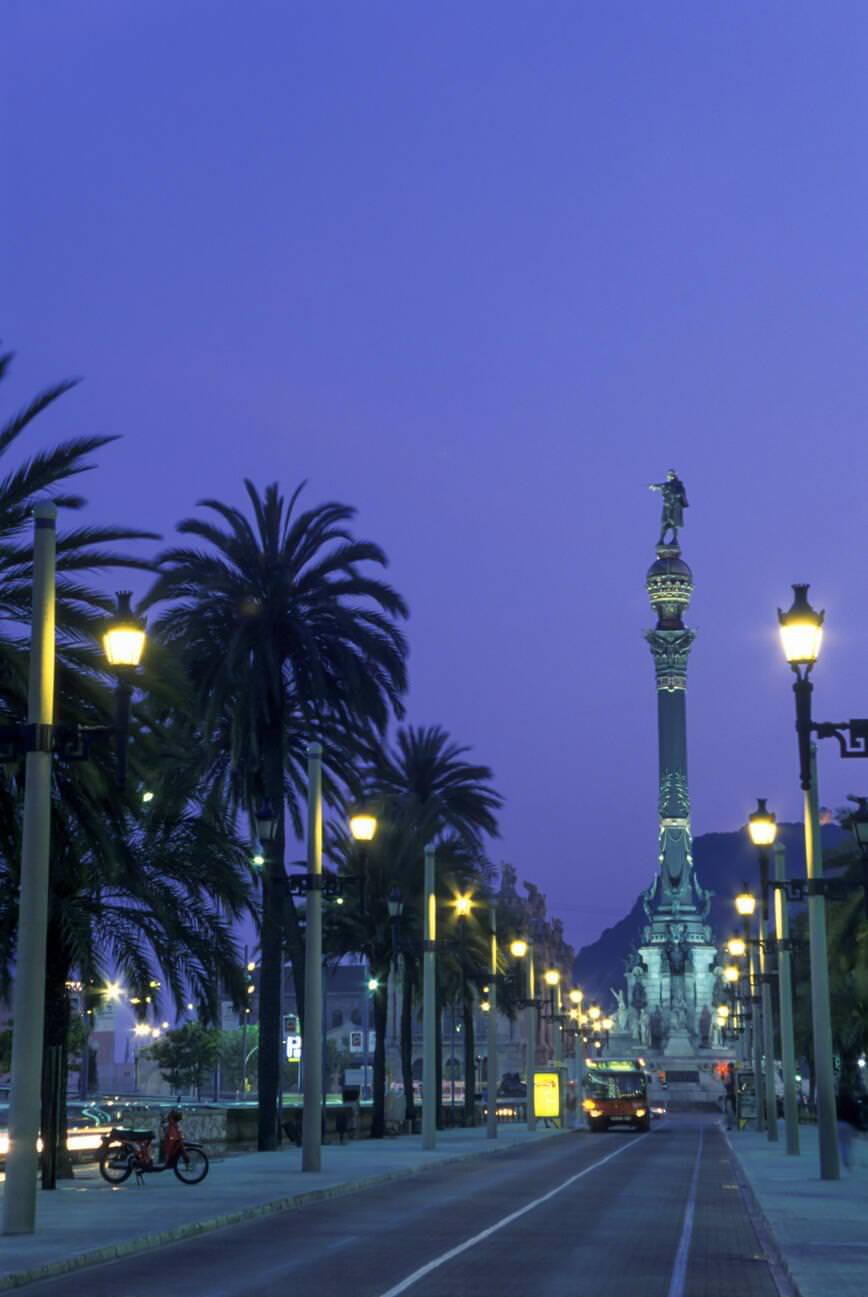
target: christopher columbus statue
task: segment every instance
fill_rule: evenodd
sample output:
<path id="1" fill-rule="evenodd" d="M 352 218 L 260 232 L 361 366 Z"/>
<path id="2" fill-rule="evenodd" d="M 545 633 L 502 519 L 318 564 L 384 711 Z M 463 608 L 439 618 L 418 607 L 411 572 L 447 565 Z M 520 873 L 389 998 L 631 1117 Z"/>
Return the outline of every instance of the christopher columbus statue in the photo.
<path id="1" fill-rule="evenodd" d="M 684 485 L 675 470 L 668 470 L 666 482 L 651 484 L 649 489 L 662 492 L 663 503 L 660 538 L 658 544 L 663 545 L 668 544 L 677 545 L 678 529 L 684 526 L 684 509 L 689 506 Z M 671 533 L 669 540 L 666 539 L 667 532 Z"/>

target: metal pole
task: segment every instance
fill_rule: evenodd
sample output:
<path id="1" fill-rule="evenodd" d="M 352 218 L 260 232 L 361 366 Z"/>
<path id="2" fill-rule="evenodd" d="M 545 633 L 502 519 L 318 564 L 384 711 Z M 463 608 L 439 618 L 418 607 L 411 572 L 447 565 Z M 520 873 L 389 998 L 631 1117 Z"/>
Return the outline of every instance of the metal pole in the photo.
<path id="1" fill-rule="evenodd" d="M 788 1155 L 799 1155 L 800 1143 L 798 1124 L 798 1110 L 795 1086 L 795 1059 L 790 952 L 784 945 L 789 939 L 789 917 L 783 888 L 776 888 L 774 894 L 775 916 L 775 928 L 777 940 L 778 982 L 780 1009 L 783 1079 L 784 1089 L 784 1113 L 786 1137 L 786 1151 Z M 786 876 L 785 851 L 783 844 L 777 844 L 775 848 L 775 880 L 783 881 Z"/>
<path id="2" fill-rule="evenodd" d="M 29 669 L 28 722 L 35 739 L 26 756 L 18 930 L 13 1007 L 13 1043 L 3 1230 L 5 1234 L 33 1233 L 35 1221 L 37 1167 L 36 1143 L 39 1130 L 43 1047 L 51 804 L 51 729 L 54 703 L 56 506 L 43 502 L 34 508 L 34 549 L 31 642 Z"/>
<path id="3" fill-rule="evenodd" d="M 241 1099 L 246 1096 L 246 1062 L 247 1021 L 249 1014 L 250 998 L 249 993 L 245 990 L 245 999 L 242 1019 L 241 1056 L 242 1061 L 241 1074 Z M 244 949 L 245 988 L 250 984 L 251 973 L 247 966 L 249 962 L 249 951 L 246 943 Z"/>
<path id="4" fill-rule="evenodd" d="M 768 902 L 769 884 L 768 852 L 760 850 L 761 907 L 759 929 L 760 944 L 758 948 L 760 971 L 760 990 L 762 1006 L 763 1046 L 765 1057 L 765 1116 L 768 1142 L 778 1142 L 776 1075 L 771 985 L 772 967 Z"/>
<path id="5" fill-rule="evenodd" d="M 821 1180 L 836 1180 L 840 1178 L 840 1170 L 829 987 L 825 896 L 821 894 L 809 894 L 808 901 L 811 977 L 811 997 Z M 816 747 L 812 743 L 810 759 L 810 787 L 805 793 L 805 830 L 807 873 L 809 879 L 822 879 L 823 864 L 819 817 L 816 760 Z"/>
<path id="6" fill-rule="evenodd" d="M 528 1005 L 526 1011 L 527 1047 L 526 1060 L 527 1084 L 527 1129 L 533 1132 L 536 1128 L 536 1118 L 534 1108 L 534 1081 L 536 1057 L 537 1016 L 534 1002 L 535 988 L 533 942 L 528 939 L 527 960 L 527 977 L 526 984 Z"/>
<path id="7" fill-rule="evenodd" d="M 576 1122 L 578 1130 L 585 1127 L 584 1094 L 584 1077 L 585 1073 L 583 1036 L 582 1031 L 582 1011 L 580 1002 L 579 1009 L 579 1017 L 577 1023 L 576 1042 L 575 1046 L 576 1056 Z"/>
<path id="8" fill-rule="evenodd" d="M 436 1145 L 436 1115 L 437 1107 L 436 1084 L 436 920 L 435 849 L 432 843 L 425 847 L 424 860 L 424 934 L 423 957 L 423 1083 L 422 1106 L 422 1147 L 426 1150 L 433 1150 Z"/>
<path id="9" fill-rule="evenodd" d="M 745 918 L 744 924 L 748 958 L 748 987 L 751 1010 L 751 1036 L 755 1097 L 755 1129 L 760 1133 L 764 1127 L 764 1096 L 762 1076 L 762 1021 L 757 962 L 757 952 L 759 948 L 751 938 L 749 918 Z"/>
<path id="10" fill-rule="evenodd" d="M 492 900 L 489 910 L 490 932 L 489 1008 L 487 1027 L 487 1116 L 487 1139 L 496 1139 L 498 1134 L 497 1121 L 498 1052 L 497 1045 L 497 992 L 498 954 L 496 920 L 496 905 Z"/>
<path id="11" fill-rule="evenodd" d="M 565 1077 L 561 1067 L 563 1060 L 563 1029 L 561 1020 L 562 1006 L 562 994 L 560 982 L 553 989 L 552 997 L 554 1013 L 553 1017 L 555 1069 L 558 1075 L 559 1117 L 559 1125 L 562 1130 L 565 1124 Z"/>
<path id="12" fill-rule="evenodd" d="M 308 808 L 307 867 L 309 888 L 307 892 L 306 909 L 304 1056 L 304 1083 L 302 1137 L 302 1171 L 317 1172 L 321 1170 L 322 1105 L 322 992 L 321 975 L 322 953 L 322 795 L 322 749 L 320 743 L 311 743 L 308 748 Z"/>
<path id="13" fill-rule="evenodd" d="M 363 1075 L 362 1098 L 367 1100 L 368 1094 L 369 1044 L 369 991 L 368 987 L 369 973 L 369 968 L 366 960 L 363 960 L 363 980 L 362 984 L 363 996 L 362 1022 L 363 1026 Z"/>

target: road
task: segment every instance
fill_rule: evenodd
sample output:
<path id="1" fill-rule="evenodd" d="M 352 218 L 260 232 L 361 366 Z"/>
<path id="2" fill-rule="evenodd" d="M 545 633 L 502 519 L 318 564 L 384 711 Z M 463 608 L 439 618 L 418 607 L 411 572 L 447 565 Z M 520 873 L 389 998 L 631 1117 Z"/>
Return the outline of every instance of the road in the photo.
<path id="1" fill-rule="evenodd" d="M 566 1136 L 492 1158 L 456 1164 L 404 1180 L 239 1225 L 147 1253 L 19 1289 L 32 1297 L 69 1297 L 71 1291 L 97 1297 L 323 1297 L 543 1297 L 778 1297 L 778 1290 L 745 1206 L 725 1140 L 713 1120 L 670 1116 L 644 1137 L 628 1133 Z"/>

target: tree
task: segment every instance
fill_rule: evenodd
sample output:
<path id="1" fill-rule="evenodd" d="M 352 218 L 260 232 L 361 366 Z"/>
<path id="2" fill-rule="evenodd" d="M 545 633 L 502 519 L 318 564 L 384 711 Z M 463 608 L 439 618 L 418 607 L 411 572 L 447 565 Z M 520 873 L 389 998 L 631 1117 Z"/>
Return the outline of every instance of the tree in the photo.
<path id="1" fill-rule="evenodd" d="M 174 1091 L 193 1090 L 199 1098 L 203 1076 L 213 1069 L 219 1055 L 220 1033 L 212 1028 L 207 1028 L 195 1021 L 168 1031 L 143 1052 L 157 1062 L 162 1076 Z"/>
<path id="2" fill-rule="evenodd" d="M 378 812 L 380 828 L 368 851 L 366 902 L 364 913 L 355 898 L 332 914 L 329 931 L 329 947 L 339 954 L 354 951 L 365 954 L 381 987 L 373 996 L 375 1042 L 373 1084 L 372 1137 L 381 1137 L 385 1130 L 385 1072 L 386 986 L 396 953 L 388 908 L 389 891 L 398 885 L 404 900 L 401 949 L 402 983 L 400 1040 L 406 1121 L 414 1118 L 412 1059 L 413 991 L 419 984 L 423 902 L 422 859 L 427 842 L 437 845 L 438 887 L 450 895 L 461 890 L 486 888 L 491 872 L 483 852 L 484 836 L 497 834 L 496 812 L 503 800 L 491 786 L 490 768 L 464 760 L 469 749 L 456 744 L 442 727 L 400 727 L 393 748 L 371 751 L 360 781 L 366 790 L 365 802 Z M 359 850 L 337 832 L 332 850 L 347 872 L 359 873 Z M 456 955 L 444 951 L 439 963 L 441 982 L 455 963 Z"/>
<path id="3" fill-rule="evenodd" d="M 0 641 L 0 723 L 17 726 L 26 720 L 33 567 L 31 516 L 35 498 L 52 498 L 60 510 L 78 510 L 85 500 L 64 489 L 69 479 L 93 469 L 92 454 L 113 441 L 114 437 L 86 437 L 65 441 L 51 450 L 36 452 L 10 469 L 0 480 L 0 607 L 4 623 Z M 112 600 L 83 581 L 82 572 L 149 566 L 148 561 L 114 549 L 117 544 L 156 538 L 154 534 L 123 527 L 79 527 L 58 533 L 56 592 L 57 653 L 56 712 L 58 722 L 69 724 L 104 724 L 111 720 L 110 699 L 95 642 Z M 12 764 L 0 782 L 0 982 L 6 991 L 13 959 L 17 918 L 23 767 Z M 62 1136 L 66 1113 L 57 1098 L 65 1082 L 69 1006 L 65 980 L 58 985 L 55 968 L 57 947 L 49 930 L 46 1000 L 45 1060 L 62 1055 L 61 1085 L 44 1088 L 42 1127 L 48 1139 L 55 1130 Z M 38 416 L 76 385 L 68 380 L 45 390 L 0 428 L 0 459 L 5 461 Z M 60 787 L 65 777 L 57 760 L 54 769 L 54 828 L 62 818 L 72 822 L 80 807 L 62 805 Z M 91 813 L 76 826 L 78 839 L 87 841 L 96 821 Z M 7 377 L 12 356 L 0 355 L 0 379 Z M 52 885 L 56 878 L 56 854 L 52 854 Z"/>
<path id="4" fill-rule="evenodd" d="M 354 509 L 331 502 L 303 511 L 297 509 L 301 487 L 286 501 L 275 483 L 261 495 L 250 481 L 244 482 L 252 519 L 239 509 L 216 500 L 201 501 L 210 517 L 185 519 L 178 528 L 196 543 L 169 549 L 159 557 L 159 576 L 146 602 L 167 604 L 158 621 L 159 630 L 184 661 L 192 693 L 195 721 L 212 755 L 212 778 L 223 783 L 235 808 L 251 816 L 261 798 L 279 811 L 277 840 L 263 846 L 260 997 L 259 1104 L 259 1148 L 276 1147 L 283 939 L 288 944 L 299 1007 L 304 1004 L 303 939 L 298 917 L 285 885 L 285 807 L 297 835 L 301 835 L 306 745 L 319 739 L 327 749 L 326 794 L 333 798 L 362 746 L 400 710 L 406 682 L 406 645 L 397 623 L 408 614 L 403 599 L 368 569 L 386 567 L 386 556 L 377 545 L 356 539 L 350 530 Z"/>
<path id="5" fill-rule="evenodd" d="M 418 990 L 421 972 L 419 954 L 422 934 L 422 882 L 421 861 L 425 844 L 433 841 L 438 847 L 438 872 L 441 882 L 449 870 L 457 887 L 459 879 L 486 889 L 492 876 L 484 852 L 486 837 L 498 837 L 497 813 L 504 801 L 492 785 L 493 773 L 488 766 L 467 760 L 470 747 L 456 743 L 442 726 L 406 726 L 398 729 L 393 747 L 371 752 L 364 777 L 365 783 L 383 803 L 383 815 L 403 825 L 402 865 L 394 871 L 405 895 L 403 973 L 400 1042 L 405 1099 L 405 1119 L 412 1122 L 415 1108 L 412 1081 L 412 1024 L 414 991 Z"/>

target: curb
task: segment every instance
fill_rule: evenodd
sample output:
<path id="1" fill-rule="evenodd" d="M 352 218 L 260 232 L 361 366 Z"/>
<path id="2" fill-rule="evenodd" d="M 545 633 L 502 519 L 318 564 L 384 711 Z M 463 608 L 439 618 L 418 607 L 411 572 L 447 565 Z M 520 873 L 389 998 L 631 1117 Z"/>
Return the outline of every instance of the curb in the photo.
<path id="1" fill-rule="evenodd" d="M 803 1297 L 802 1290 L 799 1286 L 783 1252 L 769 1220 L 756 1195 L 738 1151 L 730 1138 L 730 1134 L 721 1124 L 720 1129 L 737 1169 L 739 1187 L 759 1243 L 767 1257 L 773 1280 L 781 1297 Z"/>
<path id="2" fill-rule="evenodd" d="M 197 1221 L 127 1240 L 58 1260 L 0 1276 L 0 1291 L 8 1291 L 45 1279 L 55 1277 L 211 1232 L 252 1219 L 268 1216 L 316 1202 L 349 1195 L 357 1191 L 393 1181 L 408 1178 L 443 1166 L 521 1151 L 522 1145 L 511 1144 L 454 1154 L 430 1164 L 422 1164 L 342 1182 L 325 1188 L 308 1190 L 224 1213 L 204 1221 Z M 555 1136 L 580 1133 L 569 1129 L 552 1129 L 532 1143 L 537 1144 Z"/>

